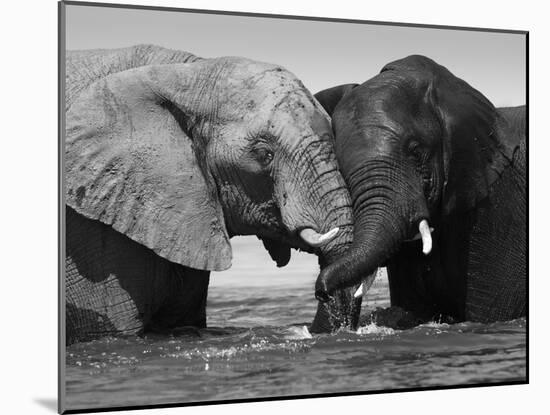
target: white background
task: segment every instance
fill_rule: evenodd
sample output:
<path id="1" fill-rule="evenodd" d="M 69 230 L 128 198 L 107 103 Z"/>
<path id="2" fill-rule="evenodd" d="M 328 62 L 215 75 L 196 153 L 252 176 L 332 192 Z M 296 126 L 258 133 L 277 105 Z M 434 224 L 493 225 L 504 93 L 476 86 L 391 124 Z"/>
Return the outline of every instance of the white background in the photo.
<path id="1" fill-rule="evenodd" d="M 55 0 L 4 1 L 0 26 L 2 44 L 0 68 L 1 101 L 0 148 L 1 211 L 0 241 L 2 245 L 0 275 L 2 279 L 0 345 L 0 371 L 2 378 L 0 409 L 1 413 L 54 413 L 57 385 L 57 5 Z M 451 2 L 398 0 L 369 2 L 338 1 L 323 4 L 318 1 L 278 0 L 274 3 L 239 0 L 167 1 L 134 0 L 140 4 L 194 8 L 347 18 L 387 21 L 530 30 L 530 109 L 531 115 L 530 148 L 530 385 L 362 396 L 353 397 L 181 408 L 138 412 L 144 414 L 160 414 L 273 413 L 283 411 L 290 413 L 359 411 L 372 414 L 403 412 L 429 414 L 496 413 L 500 414 L 541 413 L 547 405 L 548 383 L 548 306 L 549 280 L 544 262 L 548 222 L 543 216 L 547 210 L 548 140 L 544 124 L 549 118 L 547 112 L 549 31 L 548 14 L 543 2 L 527 2 L 464 0 Z"/>

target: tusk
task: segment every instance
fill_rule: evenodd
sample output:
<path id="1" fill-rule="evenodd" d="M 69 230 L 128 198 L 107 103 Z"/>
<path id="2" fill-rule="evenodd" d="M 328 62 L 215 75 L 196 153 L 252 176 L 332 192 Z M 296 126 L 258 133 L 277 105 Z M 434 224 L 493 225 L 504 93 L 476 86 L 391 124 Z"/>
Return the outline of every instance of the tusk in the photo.
<path id="1" fill-rule="evenodd" d="M 362 283 L 361 284 L 354 294 L 354 298 L 362 297 L 366 290 L 365 289 L 365 285 L 366 284 Z"/>
<path id="2" fill-rule="evenodd" d="M 378 269 L 365 278 L 359 287 L 356 291 L 353 298 L 357 298 L 363 296 L 369 289 L 372 285 L 375 279 L 378 274 Z"/>
<path id="3" fill-rule="evenodd" d="M 411 239 L 409 240 L 405 240 L 408 241 L 413 241 L 421 239 L 421 235 L 422 234 L 418 233 Z M 429 227 L 431 233 L 432 232 L 433 234 L 434 229 L 433 227 Z"/>
<path id="4" fill-rule="evenodd" d="M 299 234 L 302 239 L 309 245 L 313 247 L 319 247 L 327 243 L 333 239 L 338 234 L 339 228 L 337 227 L 324 234 L 320 234 L 310 228 L 303 229 Z"/>
<path id="5" fill-rule="evenodd" d="M 423 219 L 419 224 L 419 231 L 422 239 L 422 243 L 423 247 L 422 250 L 425 255 L 427 255 L 431 252 L 432 246 L 432 241 L 430 228 L 426 219 Z"/>

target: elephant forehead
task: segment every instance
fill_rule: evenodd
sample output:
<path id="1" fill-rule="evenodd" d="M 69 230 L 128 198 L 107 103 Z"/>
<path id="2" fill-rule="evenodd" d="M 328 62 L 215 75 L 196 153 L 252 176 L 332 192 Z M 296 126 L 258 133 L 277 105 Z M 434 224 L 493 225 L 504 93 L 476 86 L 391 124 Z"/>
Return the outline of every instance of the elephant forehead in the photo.
<path id="1" fill-rule="evenodd" d="M 274 87 L 277 83 L 296 82 L 297 78 L 292 73 L 280 66 L 241 58 L 225 58 L 224 62 L 231 78 L 235 80 L 244 82 L 247 87 L 256 88 L 261 85 L 268 87 Z"/>
<path id="2" fill-rule="evenodd" d="M 231 59 L 225 75 L 225 80 L 229 84 L 230 90 L 236 90 L 233 95 L 262 100 L 271 97 L 278 101 L 284 96 L 293 93 L 307 91 L 301 81 L 293 74 L 280 66 L 252 61 L 244 59 L 237 61 Z"/>
<path id="3" fill-rule="evenodd" d="M 276 135 L 280 135 L 286 130 L 308 130 L 310 134 L 312 129 L 324 133 L 330 130 L 330 120 L 303 84 L 295 75 L 280 66 L 239 58 L 223 58 L 226 65 L 226 87 L 217 90 L 221 95 L 218 100 L 219 109 L 219 117 L 223 113 L 230 119 L 237 122 L 242 121 L 248 126 L 247 130 L 266 130 Z"/>
<path id="4" fill-rule="evenodd" d="M 246 91 L 238 90 L 233 94 L 229 94 L 226 100 L 218 101 L 219 111 L 236 120 L 242 120 L 254 126 L 263 125 L 270 123 L 276 125 L 280 123 L 302 123 L 309 124 L 312 116 L 318 112 L 322 112 L 315 104 L 310 94 L 303 90 L 298 88 L 286 88 L 280 85 L 275 85 L 273 89 L 263 88 L 256 88 Z M 324 116 L 324 122 L 328 123 L 328 116 Z"/>
<path id="5" fill-rule="evenodd" d="M 312 105 L 307 105 L 307 101 L 301 96 L 294 94 L 289 94 L 277 101 L 272 99 L 268 99 L 258 104 L 254 111 L 249 111 L 243 119 L 251 131 L 267 132 L 271 135 L 276 136 L 293 136 L 300 137 L 314 135 L 332 137 L 332 132 L 328 116 L 323 112 L 319 110 Z"/>
<path id="6" fill-rule="evenodd" d="M 339 106 L 333 117 L 333 121 L 339 130 L 344 129 L 358 129 L 366 131 L 383 128 L 387 132 L 396 137 L 403 137 L 420 133 L 424 135 L 438 126 L 437 117 L 435 110 L 425 96 L 425 91 L 412 88 L 403 81 L 399 82 L 389 79 L 377 79 L 369 81 L 356 89 L 347 97 L 343 101 L 343 105 Z"/>

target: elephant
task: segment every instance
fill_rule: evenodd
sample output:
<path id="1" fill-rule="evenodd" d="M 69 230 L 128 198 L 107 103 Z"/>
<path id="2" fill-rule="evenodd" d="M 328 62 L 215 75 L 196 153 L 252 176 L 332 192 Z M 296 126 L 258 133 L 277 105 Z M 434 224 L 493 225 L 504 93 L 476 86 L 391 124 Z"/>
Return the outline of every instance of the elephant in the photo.
<path id="1" fill-rule="evenodd" d="M 151 45 L 141 45 L 120 49 L 106 50 L 68 51 L 66 61 L 64 169 L 66 249 L 65 280 L 67 343 L 112 335 L 130 335 L 185 326 L 205 327 L 207 295 L 210 272 L 230 268 L 232 255 L 230 238 L 236 235 L 257 235 L 278 267 L 288 264 L 292 248 L 316 254 L 322 268 L 339 258 L 350 247 L 354 228 L 350 196 L 336 162 L 330 118 L 299 79 L 282 67 L 238 57 L 201 58 L 192 54 Z M 353 289 L 343 289 L 329 308 L 320 303 L 311 330 L 324 331 L 358 320 L 360 301 L 353 299 Z"/>
<path id="2" fill-rule="evenodd" d="M 320 91 L 315 96 L 331 116 L 338 162 L 351 194 L 355 224 L 353 244 L 347 254 L 320 271 L 315 288 L 316 297 L 325 302 L 338 289 L 355 284 L 378 267 L 387 266 L 391 305 L 415 316 L 414 321 L 432 320 L 489 322 L 518 318 L 526 315 L 527 246 L 526 233 L 526 106 L 497 108 L 477 90 L 442 66 L 425 56 L 412 55 L 383 66 L 380 73 L 362 84 L 347 84 Z"/>

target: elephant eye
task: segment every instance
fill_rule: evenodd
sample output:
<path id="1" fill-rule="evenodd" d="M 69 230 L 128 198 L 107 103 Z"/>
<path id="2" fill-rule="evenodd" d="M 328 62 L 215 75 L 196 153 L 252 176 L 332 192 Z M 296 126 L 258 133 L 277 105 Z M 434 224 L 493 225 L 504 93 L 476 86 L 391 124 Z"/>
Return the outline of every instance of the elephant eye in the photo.
<path id="1" fill-rule="evenodd" d="M 259 134 L 254 136 L 250 136 L 249 150 L 253 156 L 256 161 L 262 165 L 262 167 L 268 167 L 274 159 L 273 143 L 275 139 L 272 135 L 268 134 Z"/>
<path id="2" fill-rule="evenodd" d="M 420 160 L 424 157 L 424 152 L 423 147 L 419 142 L 415 140 L 411 140 L 408 144 L 408 151 L 415 159 Z"/>
<path id="3" fill-rule="evenodd" d="M 265 165 L 270 164 L 274 156 L 272 151 L 266 150 L 263 155 L 263 160 L 262 160 Z"/>
<path id="4" fill-rule="evenodd" d="M 256 150 L 256 155 L 259 162 L 265 166 L 268 166 L 272 161 L 274 157 L 274 153 L 270 150 L 265 148 L 261 148 Z"/>

